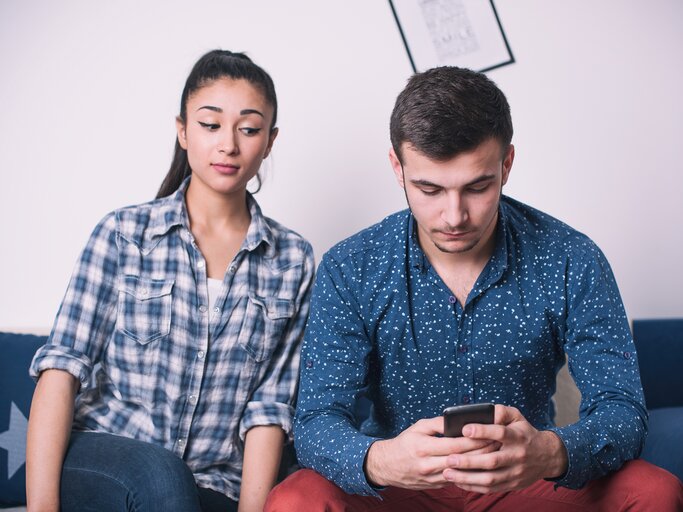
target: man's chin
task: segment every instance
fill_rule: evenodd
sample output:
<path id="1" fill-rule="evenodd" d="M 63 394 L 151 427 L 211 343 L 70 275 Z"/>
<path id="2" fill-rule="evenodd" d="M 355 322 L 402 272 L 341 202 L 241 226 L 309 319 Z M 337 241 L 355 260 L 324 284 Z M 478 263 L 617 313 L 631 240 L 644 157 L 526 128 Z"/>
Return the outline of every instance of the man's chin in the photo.
<path id="1" fill-rule="evenodd" d="M 449 254 L 456 254 L 465 253 L 475 248 L 479 240 L 472 240 L 470 241 L 461 241 L 448 243 L 444 243 L 434 242 L 434 246 L 442 252 Z"/>

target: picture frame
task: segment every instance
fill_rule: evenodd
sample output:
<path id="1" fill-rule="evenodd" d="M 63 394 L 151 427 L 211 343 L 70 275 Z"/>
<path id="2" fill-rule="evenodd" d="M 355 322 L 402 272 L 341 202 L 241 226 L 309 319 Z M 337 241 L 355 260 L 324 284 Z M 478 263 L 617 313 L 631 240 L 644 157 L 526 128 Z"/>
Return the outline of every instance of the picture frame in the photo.
<path id="1" fill-rule="evenodd" d="M 438 66 L 449 65 L 467 68 L 481 72 L 489 71 L 516 62 L 513 55 L 492 0 L 388 0 L 414 72 L 420 72 Z"/>

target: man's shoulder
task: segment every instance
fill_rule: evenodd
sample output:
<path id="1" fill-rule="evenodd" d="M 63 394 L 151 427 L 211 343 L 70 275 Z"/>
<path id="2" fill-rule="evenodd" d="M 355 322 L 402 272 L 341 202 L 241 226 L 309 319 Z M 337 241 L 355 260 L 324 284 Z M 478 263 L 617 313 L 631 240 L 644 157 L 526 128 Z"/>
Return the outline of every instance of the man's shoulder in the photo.
<path id="1" fill-rule="evenodd" d="M 324 256 L 324 260 L 333 260 L 339 262 L 358 255 L 390 252 L 394 250 L 400 250 L 405 247 L 410 216 L 410 212 L 406 209 L 395 213 L 388 216 L 381 221 L 366 228 L 335 244 Z"/>
<path id="2" fill-rule="evenodd" d="M 588 236 L 551 215 L 519 201 L 503 195 L 501 202 L 504 212 L 506 228 L 513 237 L 519 242 L 532 244 L 547 251 L 552 248 L 567 250 L 586 250 L 595 248 L 595 244 Z"/>

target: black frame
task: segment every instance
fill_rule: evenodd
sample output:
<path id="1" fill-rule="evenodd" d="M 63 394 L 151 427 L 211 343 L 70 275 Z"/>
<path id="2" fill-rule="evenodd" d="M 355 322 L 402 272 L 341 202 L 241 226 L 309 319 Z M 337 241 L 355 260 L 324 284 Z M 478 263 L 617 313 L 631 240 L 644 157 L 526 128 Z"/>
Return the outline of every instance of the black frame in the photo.
<path id="1" fill-rule="evenodd" d="M 489 0 L 490 6 L 501 34 L 503 42 L 507 51 L 509 58 L 502 62 L 479 69 L 474 71 L 485 72 L 516 62 L 513 55 L 496 9 L 493 0 Z M 418 72 L 408 41 L 406 37 L 393 1 L 394 0 L 389 0 L 390 7 L 406 50 L 411 66 L 414 72 Z"/>

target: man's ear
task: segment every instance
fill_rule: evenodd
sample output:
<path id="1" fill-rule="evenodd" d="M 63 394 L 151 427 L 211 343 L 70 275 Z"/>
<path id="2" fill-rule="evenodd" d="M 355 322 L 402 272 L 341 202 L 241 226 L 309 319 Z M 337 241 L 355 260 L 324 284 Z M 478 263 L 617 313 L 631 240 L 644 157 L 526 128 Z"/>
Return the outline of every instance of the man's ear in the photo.
<path id="1" fill-rule="evenodd" d="M 401 163 L 392 146 L 389 152 L 389 159 L 397 181 L 400 187 L 405 189 L 403 168 Z"/>
<path id="2" fill-rule="evenodd" d="M 179 115 L 176 118 L 176 123 L 177 135 L 178 141 L 183 150 L 187 150 L 186 126 Z"/>
<path id="3" fill-rule="evenodd" d="M 502 185 L 506 184 L 513 164 L 515 153 L 515 149 L 513 144 L 510 144 L 505 156 L 503 160 L 502 171 Z"/>

